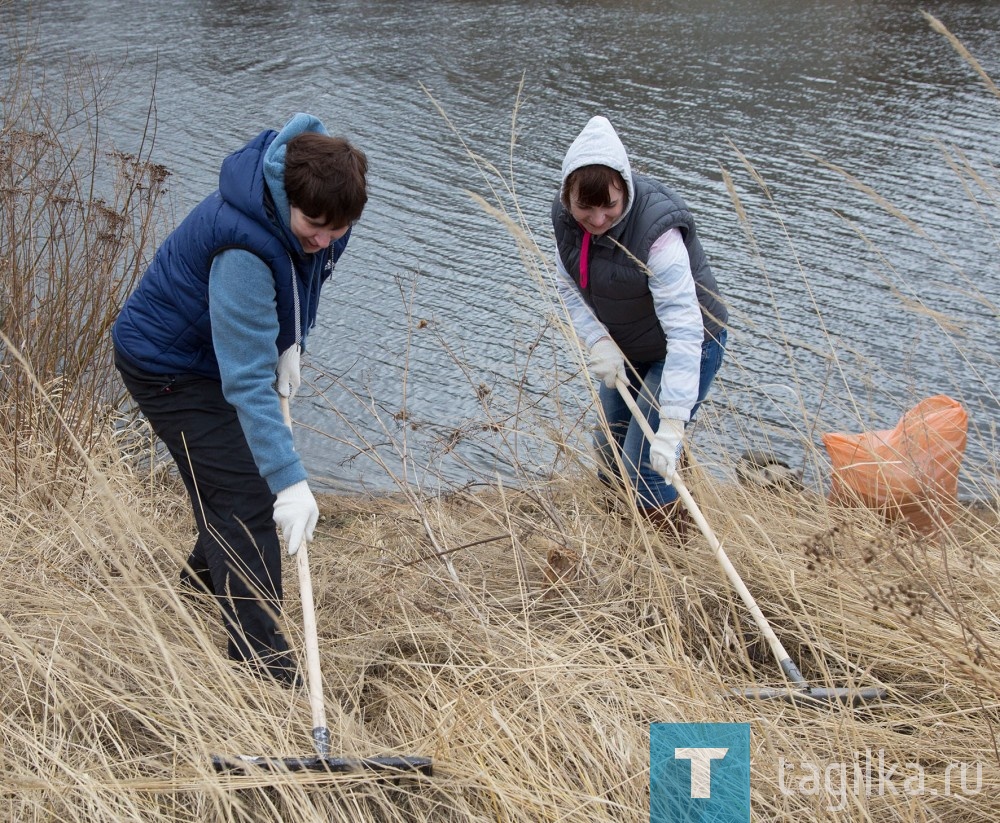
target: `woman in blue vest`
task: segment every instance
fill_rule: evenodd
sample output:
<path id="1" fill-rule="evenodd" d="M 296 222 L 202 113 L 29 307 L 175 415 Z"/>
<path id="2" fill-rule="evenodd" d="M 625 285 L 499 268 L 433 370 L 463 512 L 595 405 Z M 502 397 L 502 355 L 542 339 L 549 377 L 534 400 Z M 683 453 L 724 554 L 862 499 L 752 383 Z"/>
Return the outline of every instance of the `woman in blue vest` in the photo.
<path id="1" fill-rule="evenodd" d="M 180 576 L 183 584 L 216 596 L 228 635 L 228 656 L 288 684 L 296 680 L 296 669 L 275 617 L 280 614 L 282 595 L 280 546 L 275 526 L 280 528 L 290 555 L 312 537 L 319 511 L 280 407 L 279 394 L 291 398 L 300 384 L 299 365 L 307 334 L 315 323 L 320 290 L 334 268 L 367 201 L 367 161 L 364 154 L 343 138 L 332 137 L 316 117 L 297 113 L 280 131 L 266 130 L 222 161 L 218 189 L 197 205 L 163 243 L 112 327 L 117 366 L 127 388 L 173 457 L 191 500 L 199 536 Z"/>
<path id="2" fill-rule="evenodd" d="M 557 248 L 557 286 L 577 335 L 589 351 L 591 372 L 600 380 L 599 397 L 611 439 L 601 429 L 596 442 L 608 471 L 617 471 L 617 451 L 640 509 L 656 526 L 675 529 L 683 538 L 686 519 L 670 481 L 677 467 L 685 429 L 705 397 L 722 361 L 726 340 L 727 311 L 699 240 L 692 215 L 680 196 L 652 178 L 633 173 L 624 146 L 607 118 L 594 116 L 571 145 L 562 163 L 562 184 L 551 210 Z M 656 434 L 650 445 L 615 386 L 623 380 Z"/>

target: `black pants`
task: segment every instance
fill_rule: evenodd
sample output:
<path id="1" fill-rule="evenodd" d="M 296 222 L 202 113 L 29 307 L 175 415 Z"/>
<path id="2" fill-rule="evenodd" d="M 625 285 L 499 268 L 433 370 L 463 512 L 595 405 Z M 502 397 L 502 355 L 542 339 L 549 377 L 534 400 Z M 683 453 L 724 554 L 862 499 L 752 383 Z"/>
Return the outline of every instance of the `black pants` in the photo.
<path id="1" fill-rule="evenodd" d="M 183 583 L 214 593 L 220 607 L 228 637 L 229 658 L 249 663 L 252 668 L 287 683 L 295 680 L 294 665 L 276 619 L 282 606 L 281 550 L 273 518 L 274 497 L 257 469 L 235 410 L 223 396 L 220 382 L 195 375 L 155 375 L 137 369 L 116 354 L 115 363 L 129 392 L 175 460 L 191 501 L 199 534 L 181 577 Z"/>

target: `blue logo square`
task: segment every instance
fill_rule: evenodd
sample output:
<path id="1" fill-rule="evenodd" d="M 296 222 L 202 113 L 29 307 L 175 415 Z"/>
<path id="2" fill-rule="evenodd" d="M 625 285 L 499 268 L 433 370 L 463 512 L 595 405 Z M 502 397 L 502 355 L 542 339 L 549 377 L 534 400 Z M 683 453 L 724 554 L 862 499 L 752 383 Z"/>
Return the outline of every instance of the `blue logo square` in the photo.
<path id="1" fill-rule="evenodd" d="M 657 723 L 650 726 L 650 823 L 750 823 L 750 725 L 745 723 Z"/>

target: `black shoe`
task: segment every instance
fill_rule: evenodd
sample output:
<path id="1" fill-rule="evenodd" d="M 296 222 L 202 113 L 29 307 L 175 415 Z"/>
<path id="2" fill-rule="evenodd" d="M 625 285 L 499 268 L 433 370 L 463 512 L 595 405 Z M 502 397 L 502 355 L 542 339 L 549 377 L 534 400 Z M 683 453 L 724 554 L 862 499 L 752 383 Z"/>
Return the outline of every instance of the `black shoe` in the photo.
<path id="1" fill-rule="evenodd" d="M 214 586 L 210 572 L 208 568 L 192 569 L 185 565 L 180 572 L 180 578 L 181 592 L 187 595 L 196 594 L 206 594 L 214 596 L 215 592 Z"/>
<path id="2" fill-rule="evenodd" d="M 282 686 L 292 690 L 298 690 L 302 688 L 304 684 L 301 674 L 296 670 L 279 669 L 281 670 L 269 670 L 272 678 Z"/>
<path id="3" fill-rule="evenodd" d="M 267 662 L 258 660 L 250 661 L 240 661 L 249 669 L 252 674 L 261 679 L 273 681 L 285 688 L 296 690 L 303 686 L 304 681 L 295 664 L 287 654 L 282 654 Z"/>

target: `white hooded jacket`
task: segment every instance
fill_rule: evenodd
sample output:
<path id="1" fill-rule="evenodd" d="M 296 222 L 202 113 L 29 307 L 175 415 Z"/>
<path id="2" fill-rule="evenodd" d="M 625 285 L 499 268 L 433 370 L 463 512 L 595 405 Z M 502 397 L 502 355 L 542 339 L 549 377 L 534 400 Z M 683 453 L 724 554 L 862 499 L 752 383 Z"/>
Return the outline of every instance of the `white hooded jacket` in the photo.
<path id="1" fill-rule="evenodd" d="M 680 230 L 671 227 L 654 242 L 645 263 L 648 269 L 649 285 L 656 315 L 667 341 L 667 350 L 659 392 L 660 416 L 687 422 L 697 399 L 700 381 L 701 352 L 705 331 L 687 250 Z M 609 228 L 616 226 L 628 217 L 635 200 L 634 181 L 626 150 L 610 122 L 605 117 L 595 116 L 587 124 L 571 145 L 562 163 L 561 195 L 569 175 L 577 169 L 589 165 L 604 165 L 619 171 L 626 183 L 628 199 L 621 216 Z M 603 337 L 610 337 L 609 331 L 594 314 L 556 251 L 556 284 L 577 335 L 588 349 Z"/>

